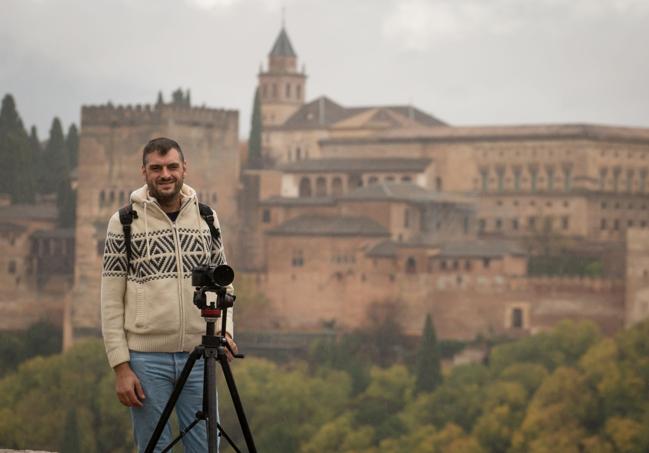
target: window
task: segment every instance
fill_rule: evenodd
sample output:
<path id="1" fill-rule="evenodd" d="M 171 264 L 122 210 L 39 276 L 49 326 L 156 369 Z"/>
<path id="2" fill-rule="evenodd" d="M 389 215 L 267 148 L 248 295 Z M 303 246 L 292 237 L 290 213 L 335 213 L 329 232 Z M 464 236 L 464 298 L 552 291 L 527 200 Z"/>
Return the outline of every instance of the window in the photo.
<path id="1" fill-rule="evenodd" d="M 530 230 L 534 230 L 536 227 L 536 217 L 534 216 L 530 216 L 528 219 L 528 229 Z"/>
<path id="2" fill-rule="evenodd" d="M 502 228 L 502 219 L 498 218 L 495 221 L 495 226 L 496 230 L 500 231 Z"/>
<path id="3" fill-rule="evenodd" d="M 304 263 L 304 261 L 303 254 L 301 250 L 295 250 L 293 251 L 292 262 L 292 266 L 295 267 L 303 267 Z"/>
<path id="4" fill-rule="evenodd" d="M 572 190 L 572 169 L 569 167 L 564 167 L 564 192 L 568 192 Z"/>
<path id="5" fill-rule="evenodd" d="M 472 266 L 470 260 L 466 260 L 464 264 L 464 268 L 466 271 L 470 271 Z"/>
<path id="6" fill-rule="evenodd" d="M 287 83 L 285 88 L 285 92 L 286 98 L 290 98 L 291 96 L 291 85 L 288 83 Z"/>
<path id="7" fill-rule="evenodd" d="M 548 167 L 546 168 L 547 178 L 547 189 L 548 191 L 552 191 L 554 190 L 555 176 L 555 171 L 553 167 Z"/>
<path id="8" fill-rule="evenodd" d="M 499 193 L 504 191 L 504 179 L 505 171 L 504 167 L 499 167 L 496 169 L 497 177 L 497 185 Z"/>
<path id="9" fill-rule="evenodd" d="M 98 240 L 96 244 L 96 253 L 98 256 L 102 256 L 104 252 L 105 246 L 105 240 Z"/>
<path id="10" fill-rule="evenodd" d="M 8 273 L 11 274 L 15 274 L 16 272 L 16 263 L 14 260 L 10 260 L 8 264 Z"/>
<path id="11" fill-rule="evenodd" d="M 435 186 L 437 191 L 442 191 L 443 189 L 443 182 L 441 177 L 436 177 L 435 182 Z"/>
<path id="12" fill-rule="evenodd" d="M 620 191 L 619 190 L 619 186 L 621 169 L 619 168 L 615 168 L 613 172 L 613 190 L 616 192 Z"/>
<path id="13" fill-rule="evenodd" d="M 519 229 L 519 224 L 518 219 L 512 219 L 512 228 L 515 232 L 516 231 Z"/>
<path id="14" fill-rule="evenodd" d="M 516 167 L 513 171 L 514 175 L 514 190 L 516 191 L 520 191 L 521 187 L 521 169 L 520 167 Z"/>
<path id="15" fill-rule="evenodd" d="M 406 273 L 408 274 L 412 274 L 416 273 L 416 261 L 413 257 L 409 257 L 406 261 Z"/>
<path id="16" fill-rule="evenodd" d="M 340 177 L 334 177 L 332 181 L 332 195 L 335 196 L 341 196 L 343 192 L 342 183 L 342 181 Z"/>
<path id="17" fill-rule="evenodd" d="M 483 167 L 480 171 L 482 183 L 482 189 L 483 193 L 488 191 L 489 179 L 488 169 L 484 168 Z"/>
<path id="18" fill-rule="evenodd" d="M 511 312 L 511 327 L 514 328 L 519 329 L 524 327 L 523 324 L 523 310 L 520 308 L 513 308 Z"/>
<path id="19" fill-rule="evenodd" d="M 561 221 L 562 225 L 562 229 L 566 230 L 569 229 L 569 218 L 568 216 L 564 216 Z"/>
<path id="20" fill-rule="evenodd" d="M 606 184 L 607 168 L 600 168 L 599 177 L 599 190 L 603 192 L 606 188 Z"/>
<path id="21" fill-rule="evenodd" d="M 486 220 L 484 219 L 479 219 L 479 223 L 478 228 L 479 226 L 479 232 L 481 233 L 485 231 L 486 229 Z"/>
<path id="22" fill-rule="evenodd" d="M 537 190 L 538 172 L 538 168 L 534 167 L 530 167 L 530 173 L 531 183 L 530 188 L 531 192 L 536 192 Z"/>
<path id="23" fill-rule="evenodd" d="M 301 85 L 299 84 L 297 85 L 296 86 L 296 97 L 297 99 L 301 99 Z"/>
<path id="24" fill-rule="evenodd" d="M 410 211 L 407 207 L 404 211 L 404 228 L 409 228 L 410 226 Z"/>
<path id="25" fill-rule="evenodd" d="M 299 197 L 302 198 L 307 198 L 312 196 L 310 179 L 306 177 L 302 177 L 300 181 L 299 188 Z"/>
<path id="26" fill-rule="evenodd" d="M 483 268 L 488 269 L 490 266 L 490 258 L 483 258 Z"/>
<path id="27" fill-rule="evenodd" d="M 603 218 L 602 218 L 600 222 L 600 230 L 606 230 L 607 228 L 607 220 Z"/>
<path id="28" fill-rule="evenodd" d="M 626 191 L 628 192 L 632 192 L 633 190 L 633 183 L 634 171 L 632 170 L 628 170 L 627 172 L 626 185 Z"/>
<path id="29" fill-rule="evenodd" d="M 105 204 L 106 199 L 106 195 L 104 190 L 101 190 L 99 196 L 99 203 L 100 207 L 103 207 Z"/>
<path id="30" fill-rule="evenodd" d="M 405 183 L 413 182 L 412 181 L 412 180 L 411 176 L 402 176 L 401 181 Z"/>
<path id="31" fill-rule="evenodd" d="M 271 219 L 271 213 L 270 209 L 263 209 L 262 214 L 262 222 L 265 223 L 270 223 Z"/>
<path id="32" fill-rule="evenodd" d="M 463 228 L 464 234 L 468 234 L 469 232 L 469 219 L 466 215 L 463 220 Z"/>
<path id="33" fill-rule="evenodd" d="M 319 197 L 323 197 L 327 195 L 327 185 L 326 180 L 325 178 L 321 176 L 316 179 L 316 196 Z"/>

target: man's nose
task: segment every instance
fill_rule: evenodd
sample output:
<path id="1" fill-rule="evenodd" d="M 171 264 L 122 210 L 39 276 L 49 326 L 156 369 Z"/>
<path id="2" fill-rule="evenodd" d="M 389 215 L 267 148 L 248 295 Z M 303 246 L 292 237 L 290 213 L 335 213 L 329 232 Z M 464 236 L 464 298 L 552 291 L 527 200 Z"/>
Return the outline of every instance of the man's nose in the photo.
<path id="1" fill-rule="evenodd" d="M 164 179 L 165 178 L 169 176 L 170 176 L 170 172 L 168 168 L 163 166 L 162 168 L 161 175 Z"/>

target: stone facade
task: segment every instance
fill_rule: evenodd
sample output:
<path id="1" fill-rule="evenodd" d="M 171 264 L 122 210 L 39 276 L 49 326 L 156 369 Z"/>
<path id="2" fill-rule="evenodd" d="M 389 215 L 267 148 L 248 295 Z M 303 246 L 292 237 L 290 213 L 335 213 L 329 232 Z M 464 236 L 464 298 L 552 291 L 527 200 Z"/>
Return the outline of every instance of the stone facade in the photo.
<path id="1" fill-rule="evenodd" d="M 130 192 L 144 183 L 141 173 L 143 146 L 153 137 L 166 136 L 175 139 L 183 149 L 187 165 L 186 182 L 196 190 L 200 201 L 208 204 L 217 210 L 230 259 L 235 259 L 232 247 L 236 241 L 237 221 L 237 202 L 239 177 L 238 112 L 170 104 L 160 104 L 155 106 L 138 106 L 116 107 L 111 105 L 82 107 L 79 158 L 76 239 L 77 248 L 73 297 L 73 323 L 77 333 L 96 332 L 99 325 L 99 290 L 104 238 L 108 219 L 118 208 L 128 203 Z"/>
<path id="2" fill-rule="evenodd" d="M 0 295 L 0 330 L 9 330 L 25 328 L 37 321 L 46 320 L 58 325 L 62 324 L 65 305 L 69 300 L 68 296 L 72 283 L 75 251 L 74 230 L 57 228 L 57 209 L 53 203 L 44 202 L 33 205 L 9 205 L 0 207 Z"/>
<path id="3" fill-rule="evenodd" d="M 334 324 L 347 329 L 362 325 L 373 303 L 398 302 L 400 316 L 408 333 L 419 333 L 424 313 L 433 312 L 440 336 L 468 339 L 480 334 L 532 332 L 552 326 L 562 318 L 589 318 L 610 333 L 625 323 L 625 230 L 648 228 L 649 129 L 583 125 L 551 125 L 480 127 L 453 127 L 412 106 L 345 107 L 324 96 L 298 106 L 283 122 L 264 122 L 263 141 L 266 168 L 254 170 L 258 200 L 248 217 L 258 220 L 258 227 L 249 231 L 250 242 L 257 245 L 246 261 L 249 269 L 258 273 L 261 289 L 274 304 L 269 328 L 310 330 Z M 503 240 L 524 243 L 553 240 L 573 253 L 602 257 L 606 277 L 591 278 L 527 276 L 527 255 L 514 252 Z M 333 218 L 360 223 L 360 218 L 382 225 L 386 237 L 344 234 L 333 226 Z M 377 186 L 393 191 L 415 185 L 427 195 L 366 197 Z"/>

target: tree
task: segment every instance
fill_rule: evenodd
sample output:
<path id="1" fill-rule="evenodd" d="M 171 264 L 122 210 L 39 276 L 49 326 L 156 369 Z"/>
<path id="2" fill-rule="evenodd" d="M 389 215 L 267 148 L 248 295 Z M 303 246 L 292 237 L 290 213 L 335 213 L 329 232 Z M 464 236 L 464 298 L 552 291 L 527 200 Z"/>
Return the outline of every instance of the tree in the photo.
<path id="1" fill-rule="evenodd" d="M 31 170 L 31 177 L 34 182 L 34 186 L 35 192 L 39 193 L 43 184 L 42 178 L 44 174 L 42 162 L 43 160 L 43 151 L 36 127 L 32 125 L 30 132 L 29 139 L 29 143 L 31 151 L 33 164 Z"/>
<path id="2" fill-rule="evenodd" d="M 35 198 L 35 189 L 32 171 L 33 164 L 32 151 L 27 133 L 17 111 L 15 101 L 11 95 L 6 95 L 3 99 L 0 111 L 0 157 L 3 163 L 0 173 L 0 193 L 6 193 L 10 195 L 13 202 L 33 203 Z"/>
<path id="3" fill-rule="evenodd" d="M 426 317 L 419 348 L 417 355 L 415 374 L 415 391 L 416 393 L 433 391 L 442 381 L 441 366 L 440 356 L 435 331 L 430 313 Z"/>
<path id="4" fill-rule="evenodd" d="M 69 163 L 63 131 L 61 123 L 58 118 L 54 118 L 50 131 L 49 139 L 44 152 L 42 166 L 44 170 L 43 179 L 43 185 L 41 188 L 41 193 L 54 193 L 59 190 L 60 182 L 69 178 Z"/>
<path id="5" fill-rule="evenodd" d="M 259 87 L 255 91 L 253 106 L 253 110 L 251 122 L 251 126 L 248 143 L 248 166 L 251 168 L 261 168 L 262 164 L 262 132 L 261 109 L 261 103 L 259 93 Z"/>
<path id="6" fill-rule="evenodd" d="M 66 139 L 66 146 L 68 154 L 69 161 L 69 165 L 70 169 L 75 169 L 78 165 L 79 139 L 78 129 L 73 122 L 69 127 Z"/>
<path id="7" fill-rule="evenodd" d="M 63 438 L 60 451 L 63 453 L 80 453 L 80 448 L 78 427 L 76 411 L 74 407 L 68 410 L 64 427 Z"/>

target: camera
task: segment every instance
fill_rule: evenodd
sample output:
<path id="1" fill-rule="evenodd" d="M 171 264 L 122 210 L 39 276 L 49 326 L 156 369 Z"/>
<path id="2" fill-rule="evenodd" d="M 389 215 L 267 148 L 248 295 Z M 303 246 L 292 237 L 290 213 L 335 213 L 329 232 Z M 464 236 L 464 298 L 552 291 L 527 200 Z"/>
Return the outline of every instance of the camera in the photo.
<path id="1" fill-rule="evenodd" d="M 229 266 L 224 264 L 218 265 L 213 265 L 203 264 L 195 267 L 192 271 L 192 286 L 197 287 L 223 288 L 231 284 L 234 279 L 234 270 Z"/>

